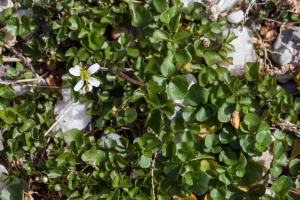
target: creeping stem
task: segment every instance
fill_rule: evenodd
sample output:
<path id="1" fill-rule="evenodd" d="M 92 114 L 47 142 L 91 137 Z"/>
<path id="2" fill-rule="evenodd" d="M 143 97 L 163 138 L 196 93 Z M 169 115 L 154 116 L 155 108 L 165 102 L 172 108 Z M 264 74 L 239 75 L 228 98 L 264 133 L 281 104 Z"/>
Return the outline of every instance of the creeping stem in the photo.
<path id="1" fill-rule="evenodd" d="M 130 77 L 124 73 L 122 72 L 118 72 L 117 70 L 104 67 L 100 67 L 101 72 L 102 71 L 106 71 L 111 72 L 120 76 L 124 78 L 130 82 L 137 85 L 142 86 L 147 86 L 147 83 L 140 82 Z"/>

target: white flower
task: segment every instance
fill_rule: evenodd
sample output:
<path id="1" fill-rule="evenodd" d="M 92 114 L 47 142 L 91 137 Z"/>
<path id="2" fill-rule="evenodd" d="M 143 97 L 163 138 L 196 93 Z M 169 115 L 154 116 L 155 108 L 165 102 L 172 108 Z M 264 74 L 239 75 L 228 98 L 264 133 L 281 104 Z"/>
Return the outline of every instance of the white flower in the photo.
<path id="1" fill-rule="evenodd" d="M 99 64 L 96 63 L 96 64 L 91 65 L 87 70 L 77 65 L 69 69 L 69 71 L 72 75 L 81 77 L 81 80 L 75 85 L 74 89 L 75 91 L 79 91 L 83 86 L 83 93 L 87 92 L 85 91 L 90 91 L 92 90 L 92 86 L 97 87 L 100 85 L 100 81 L 97 79 L 93 77 L 91 77 L 91 75 L 97 72 L 100 68 Z"/>

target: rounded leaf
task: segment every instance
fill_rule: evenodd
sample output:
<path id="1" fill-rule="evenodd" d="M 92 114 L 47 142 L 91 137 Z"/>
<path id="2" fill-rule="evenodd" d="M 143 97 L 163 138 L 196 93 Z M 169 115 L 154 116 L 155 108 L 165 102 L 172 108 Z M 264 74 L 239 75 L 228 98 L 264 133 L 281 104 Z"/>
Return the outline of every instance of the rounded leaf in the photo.
<path id="1" fill-rule="evenodd" d="M 89 163 L 93 165 L 98 165 L 106 160 L 106 156 L 105 152 L 101 151 L 102 150 L 91 149 L 86 151 L 82 154 L 81 158 L 84 162 Z"/>

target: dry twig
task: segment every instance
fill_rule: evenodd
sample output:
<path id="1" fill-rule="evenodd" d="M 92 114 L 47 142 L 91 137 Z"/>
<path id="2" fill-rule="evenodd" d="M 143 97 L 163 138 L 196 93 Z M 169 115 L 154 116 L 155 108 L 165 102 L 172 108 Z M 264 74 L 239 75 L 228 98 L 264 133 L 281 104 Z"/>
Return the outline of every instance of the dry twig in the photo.
<path id="1" fill-rule="evenodd" d="M 8 45 L 4 45 L 5 47 L 6 48 L 18 58 L 19 58 L 22 63 L 34 73 L 36 73 L 33 67 L 30 62 L 29 63 L 26 57 L 24 57 L 24 55 L 15 48 Z"/>
<path id="2" fill-rule="evenodd" d="M 42 75 L 36 78 L 28 79 L 24 79 L 13 81 L 4 81 L 0 80 L 0 84 L 9 85 L 19 84 L 21 83 L 36 82 L 41 79 L 45 77 L 48 73 L 47 71 L 46 73 L 45 73 Z"/>

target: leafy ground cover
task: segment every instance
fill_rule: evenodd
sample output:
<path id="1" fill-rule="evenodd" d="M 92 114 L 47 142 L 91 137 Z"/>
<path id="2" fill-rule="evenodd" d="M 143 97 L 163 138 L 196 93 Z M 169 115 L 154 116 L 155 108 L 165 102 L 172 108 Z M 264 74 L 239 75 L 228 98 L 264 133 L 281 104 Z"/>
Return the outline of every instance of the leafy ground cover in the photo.
<path id="1" fill-rule="evenodd" d="M 235 48 L 229 43 L 236 38 L 232 31 L 222 38 L 223 29 L 229 24 L 221 15 L 213 22 L 205 4 L 195 3 L 183 12 L 181 2 L 175 0 L 171 2 L 160 0 L 136 1 L 125 0 L 77 1 L 72 0 L 62 1 L 42 0 L 38 2 L 22 1 L 5 10 L 0 18 L 1 30 L 2 64 L 14 59 L 18 62 L 2 67 L 0 90 L 0 124 L 2 135 L 1 163 L 9 170 L 1 175 L 1 181 L 8 181 L 2 192 L 1 199 L 206 199 L 299 199 L 300 188 L 298 173 L 300 169 L 298 111 L 300 107 L 300 98 L 288 93 L 276 81 L 276 74 L 269 72 L 273 70 L 270 62 L 246 63 L 244 77 L 231 76 L 227 69 L 218 67 L 218 61 L 233 62 L 226 53 Z M 89 102 L 86 114 L 92 115 L 91 127 L 83 130 L 51 131 L 51 127 L 55 122 L 54 106 L 57 100 L 62 98 L 61 90 L 65 88 L 72 88 L 70 96 L 72 101 Z M 289 1 L 284 6 L 275 0 L 256 5 L 256 10 L 251 10 L 249 16 L 258 19 L 267 18 L 276 14 L 280 23 L 273 26 L 276 31 L 282 23 L 297 25 L 300 20 L 298 11 L 292 10 Z M 267 41 L 262 40 L 257 51 L 262 58 L 268 55 Z M 116 133 L 122 136 L 118 141 L 109 138 L 104 141 L 99 137 L 101 133 L 109 134 Z M 267 151 L 272 158 L 269 168 L 258 161 Z M 15 14 L 19 9 L 32 9 L 32 17 L 24 15 L 18 18 Z M 17 94 L 12 85 L 28 87 L 22 95 Z M 17 38 L 13 45 L 7 43 L 8 34 Z M 243 2 L 239 9 L 247 9 L 250 2 Z M 46 86 L 39 82 L 44 79 L 48 82 Z M 271 190 L 275 194 L 267 194 Z"/>

